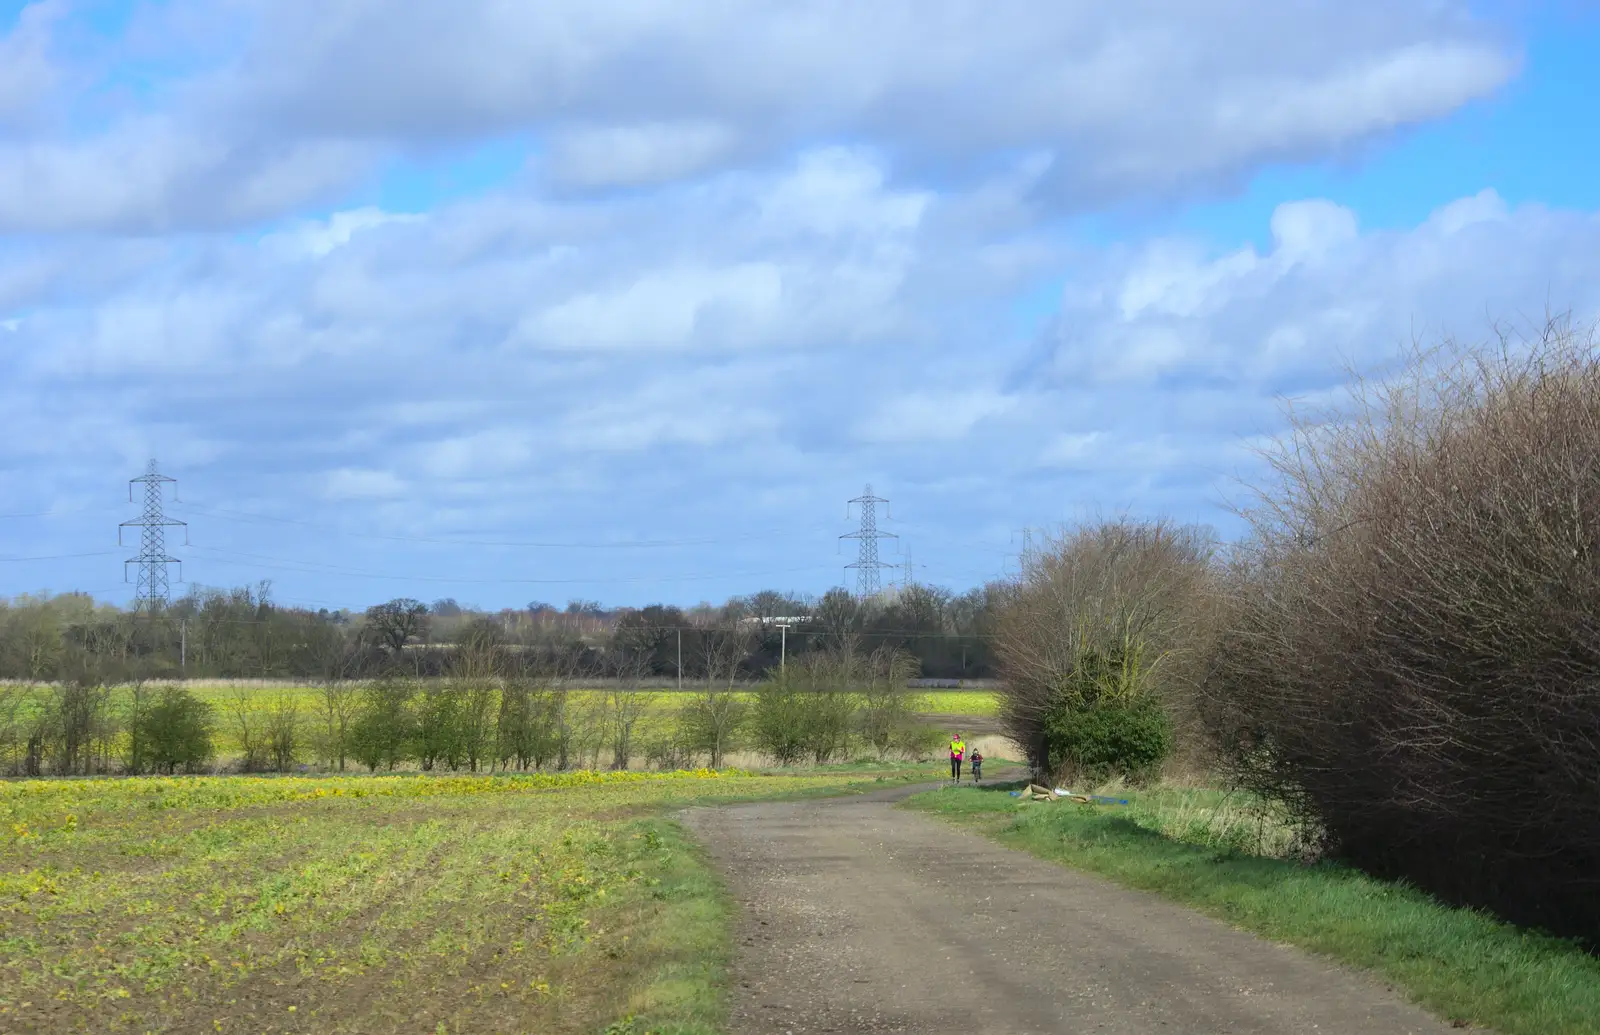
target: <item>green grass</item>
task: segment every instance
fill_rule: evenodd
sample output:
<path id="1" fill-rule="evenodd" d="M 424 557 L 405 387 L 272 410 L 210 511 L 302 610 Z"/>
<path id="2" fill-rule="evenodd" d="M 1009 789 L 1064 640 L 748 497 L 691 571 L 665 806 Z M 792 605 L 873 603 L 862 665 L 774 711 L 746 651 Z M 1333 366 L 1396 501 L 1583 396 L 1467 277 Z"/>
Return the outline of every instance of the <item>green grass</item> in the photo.
<path id="1" fill-rule="evenodd" d="M 23 781 L 0 784 L 0 1029 L 9 1032 L 370 1031 L 591 1033 L 633 1015 L 637 1032 L 710 1033 L 721 1024 L 729 931 L 727 902 L 709 866 L 667 813 L 684 805 L 839 793 L 932 776 L 933 767 L 854 767 L 801 774 L 579 773 L 514 776 L 206 777 Z"/>
<path id="2" fill-rule="evenodd" d="M 1472 911 L 1447 907 L 1418 892 L 1328 862 L 1309 865 L 1270 856 L 1293 842 L 1280 818 L 1213 791 L 1121 792 L 1129 807 L 1033 803 L 1022 805 L 1001 791 L 964 789 L 915 796 L 905 804 L 983 830 L 1011 847 L 1178 901 L 1239 928 L 1368 970 L 1386 979 L 1421 1005 L 1453 1022 L 1487 1026 L 1509 1035 L 1577 1035 L 1600 1032 L 1600 961 L 1568 943 L 1513 927 Z"/>

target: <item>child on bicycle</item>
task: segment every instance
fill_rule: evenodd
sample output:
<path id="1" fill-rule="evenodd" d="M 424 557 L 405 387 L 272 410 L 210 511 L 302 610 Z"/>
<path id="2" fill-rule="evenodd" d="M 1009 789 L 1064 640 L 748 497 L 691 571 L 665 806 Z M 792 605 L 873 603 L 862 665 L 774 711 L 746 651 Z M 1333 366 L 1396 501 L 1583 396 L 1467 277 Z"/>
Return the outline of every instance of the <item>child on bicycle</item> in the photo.
<path id="1" fill-rule="evenodd" d="M 975 748 L 970 756 L 970 763 L 973 779 L 975 784 L 981 780 L 981 769 L 983 761 L 983 756 L 980 750 Z"/>

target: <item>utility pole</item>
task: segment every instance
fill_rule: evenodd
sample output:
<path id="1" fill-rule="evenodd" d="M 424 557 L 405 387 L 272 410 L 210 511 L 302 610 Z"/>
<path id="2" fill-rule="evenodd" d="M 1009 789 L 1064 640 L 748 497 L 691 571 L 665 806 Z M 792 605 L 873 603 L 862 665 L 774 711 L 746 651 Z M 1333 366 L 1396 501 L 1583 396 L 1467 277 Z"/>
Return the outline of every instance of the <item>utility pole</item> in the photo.
<path id="1" fill-rule="evenodd" d="M 119 546 L 122 545 L 122 529 L 137 526 L 141 531 L 140 551 L 137 557 L 125 561 L 125 581 L 127 565 L 137 563 L 139 567 L 135 598 L 135 611 L 153 615 L 168 605 L 169 589 L 167 564 L 179 563 L 179 578 L 182 582 L 181 561 L 167 555 L 164 538 L 166 527 L 184 527 L 187 546 L 187 526 L 185 522 L 165 517 L 163 509 L 162 484 L 177 483 L 175 479 L 159 473 L 156 460 L 151 459 L 144 475 L 129 481 L 129 500 L 133 501 L 133 484 L 144 484 L 143 510 L 140 519 L 123 522 L 119 527 Z"/>
<path id="2" fill-rule="evenodd" d="M 777 623 L 780 630 L 780 674 L 785 670 L 786 662 L 786 637 L 787 629 L 790 627 L 788 623 Z"/>
<path id="3" fill-rule="evenodd" d="M 875 506 L 880 503 L 889 504 L 888 500 L 874 496 L 869 483 L 863 496 L 847 501 L 847 516 L 849 503 L 860 505 L 861 525 L 858 531 L 841 535 L 840 540 L 849 538 L 858 540 L 858 561 L 846 566 L 846 570 L 857 569 L 857 594 L 860 599 L 867 600 L 878 595 L 880 588 L 880 569 L 891 566 L 879 560 L 878 540 L 885 538 L 898 538 L 896 534 L 877 530 Z"/>
<path id="4" fill-rule="evenodd" d="M 682 688 L 683 661 L 682 660 L 682 632 L 681 627 L 676 630 L 677 636 L 677 688 L 680 692 Z"/>
<path id="5" fill-rule="evenodd" d="M 180 620 L 180 678 L 186 679 L 186 617 Z"/>

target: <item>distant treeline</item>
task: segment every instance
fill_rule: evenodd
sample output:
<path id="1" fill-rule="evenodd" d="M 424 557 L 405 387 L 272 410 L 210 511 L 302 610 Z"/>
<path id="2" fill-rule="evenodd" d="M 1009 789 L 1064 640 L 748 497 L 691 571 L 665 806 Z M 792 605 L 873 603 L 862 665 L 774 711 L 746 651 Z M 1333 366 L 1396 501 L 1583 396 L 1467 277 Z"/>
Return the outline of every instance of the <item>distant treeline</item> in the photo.
<path id="1" fill-rule="evenodd" d="M 716 677 L 691 694 L 661 694 L 626 678 L 605 691 L 576 686 L 579 655 L 514 651 L 492 624 L 480 622 L 450 655 L 449 671 L 440 678 L 420 678 L 396 669 L 371 680 L 326 679 L 311 688 L 268 688 L 242 683 L 201 696 L 183 684 L 136 681 L 117 685 L 88 680 L 0 685 L 0 774 L 20 777 L 288 771 L 314 767 L 327 771 L 417 769 L 425 771 L 523 771 L 540 769 L 722 766 L 732 751 L 755 751 L 776 764 L 825 763 L 860 754 L 925 758 L 938 749 L 942 734 L 917 718 L 922 700 L 906 686 L 916 673 L 916 659 L 892 647 L 863 652 L 857 643 L 807 652 L 749 693 L 731 682 L 739 656 L 731 651 L 708 660 Z"/>
<path id="2" fill-rule="evenodd" d="M 357 613 L 280 606 L 265 584 L 227 590 L 198 588 L 156 613 L 128 612 L 77 593 L 19 597 L 0 603 L 0 679 L 113 684 L 166 679 L 368 679 L 400 673 L 421 678 L 447 675 L 461 643 L 491 634 L 526 665 L 536 667 L 559 655 L 579 674 L 595 679 L 691 682 L 720 678 L 731 665 L 736 681 L 759 682 L 783 662 L 846 644 L 868 654 L 885 647 L 914 657 L 922 677 L 932 680 L 990 679 L 996 675 L 987 641 L 996 591 L 985 588 L 959 595 L 933 587 L 914 586 L 868 602 L 836 589 L 817 599 L 771 591 L 686 610 L 669 604 L 609 611 L 592 602 L 575 601 L 562 610 L 538 602 L 523 608 L 484 613 L 443 599 L 431 605 L 408 598 L 390 600 Z"/>

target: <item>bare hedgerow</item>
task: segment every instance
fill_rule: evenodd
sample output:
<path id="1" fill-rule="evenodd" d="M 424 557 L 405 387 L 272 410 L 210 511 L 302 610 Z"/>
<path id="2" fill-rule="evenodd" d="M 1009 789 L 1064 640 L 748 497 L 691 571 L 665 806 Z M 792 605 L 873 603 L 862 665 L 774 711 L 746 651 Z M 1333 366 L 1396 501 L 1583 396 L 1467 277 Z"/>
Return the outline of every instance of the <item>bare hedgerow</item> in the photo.
<path id="1" fill-rule="evenodd" d="M 1357 382 L 1349 410 L 1294 415 L 1294 432 L 1268 457 L 1277 477 L 1244 512 L 1253 532 L 1230 566 L 1226 628 L 1206 683 L 1203 708 L 1243 782 L 1291 804 L 1324 830 L 1330 851 L 1373 872 L 1406 879 L 1449 900 L 1490 908 L 1513 920 L 1592 938 L 1600 935 L 1600 364 L 1592 337 L 1551 320 L 1533 340 L 1472 349 L 1451 343 L 1412 354 L 1409 365 L 1389 383 Z"/>
<path id="2" fill-rule="evenodd" d="M 996 590 L 1000 597 L 992 643 L 1002 675 L 1001 718 L 1005 730 L 1039 768 L 1048 768 L 1044 739 L 1046 717 L 1069 690 L 1085 657 L 1110 656 L 1131 643 L 1140 649 L 1139 693 L 1148 692 L 1160 701 L 1178 728 L 1180 750 L 1192 759 L 1204 750 L 1190 698 L 1213 618 L 1211 559 L 1215 541 L 1209 530 L 1158 520 L 1119 519 L 1080 526 L 1052 538 L 1025 560 L 1020 578 Z"/>

